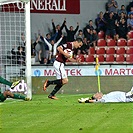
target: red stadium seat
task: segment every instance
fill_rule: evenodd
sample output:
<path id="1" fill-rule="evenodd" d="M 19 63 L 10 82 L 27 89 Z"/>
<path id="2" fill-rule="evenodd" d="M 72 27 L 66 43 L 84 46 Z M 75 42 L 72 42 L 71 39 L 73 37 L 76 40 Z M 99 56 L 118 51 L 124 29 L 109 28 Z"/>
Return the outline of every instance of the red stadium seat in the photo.
<path id="1" fill-rule="evenodd" d="M 127 34 L 128 39 L 132 39 L 131 38 L 133 39 L 133 29 L 131 32 L 130 30 Z"/>
<path id="2" fill-rule="evenodd" d="M 106 54 L 115 54 L 115 48 L 111 47 L 107 47 L 106 50 Z"/>
<path id="3" fill-rule="evenodd" d="M 99 31 L 101 32 L 98 32 L 98 38 L 100 39 L 104 39 L 105 37 L 105 33 L 103 31 Z"/>
<path id="4" fill-rule="evenodd" d="M 90 55 L 94 55 L 95 53 L 95 48 L 94 47 L 90 47 L 89 49 L 89 53 Z"/>
<path id="5" fill-rule="evenodd" d="M 100 63 L 105 62 L 104 57 L 104 55 L 97 55 L 98 59 Z"/>
<path id="6" fill-rule="evenodd" d="M 115 61 L 114 56 L 115 55 L 106 55 L 106 62 L 110 62 L 113 63 Z"/>
<path id="7" fill-rule="evenodd" d="M 125 48 L 123 47 L 117 47 L 116 50 L 116 54 L 125 54 Z"/>
<path id="8" fill-rule="evenodd" d="M 106 41 L 103 39 L 98 39 L 97 44 L 97 46 L 101 47 L 99 46 L 105 47 L 106 45 Z"/>
<path id="9" fill-rule="evenodd" d="M 108 36 L 107 34 L 106 39 L 112 39 L 112 38 L 109 34 Z"/>
<path id="10" fill-rule="evenodd" d="M 86 62 L 94 62 L 94 55 L 87 55 L 85 59 Z"/>
<path id="11" fill-rule="evenodd" d="M 126 54 L 133 54 L 133 47 L 127 47 L 126 50 Z"/>
<path id="12" fill-rule="evenodd" d="M 107 39 L 106 43 L 107 41 L 107 46 L 116 46 L 116 41 L 112 39 Z"/>
<path id="13" fill-rule="evenodd" d="M 127 46 L 133 46 L 133 39 L 129 39 L 128 41 L 127 39 Z"/>
<path id="14" fill-rule="evenodd" d="M 78 54 L 80 55 L 76 55 L 76 59 L 80 59 L 82 63 L 83 62 L 85 61 L 84 55 L 82 54 Z"/>
<path id="15" fill-rule="evenodd" d="M 119 40 L 118 38 L 117 45 L 118 46 L 126 46 L 127 43 L 126 39 L 122 38 L 120 38 Z"/>
<path id="16" fill-rule="evenodd" d="M 97 47 L 96 50 L 96 54 L 105 54 L 105 48 Z"/>
<path id="17" fill-rule="evenodd" d="M 116 62 L 119 63 L 124 63 L 125 59 L 124 55 L 122 54 L 120 55 L 116 55 Z"/>
<path id="18" fill-rule="evenodd" d="M 126 62 L 130 64 L 133 64 L 133 54 L 129 54 L 129 56 L 127 53 L 126 58 Z"/>

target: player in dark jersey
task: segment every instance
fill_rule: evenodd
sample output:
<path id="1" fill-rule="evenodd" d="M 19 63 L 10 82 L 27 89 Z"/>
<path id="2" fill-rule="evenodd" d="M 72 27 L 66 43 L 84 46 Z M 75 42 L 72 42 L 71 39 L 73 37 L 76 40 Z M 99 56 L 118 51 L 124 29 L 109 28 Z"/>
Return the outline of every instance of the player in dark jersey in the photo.
<path id="1" fill-rule="evenodd" d="M 57 47 L 58 55 L 57 53 L 56 60 L 54 62 L 53 66 L 54 66 L 56 73 L 56 77 L 57 79 L 52 81 L 48 80 L 45 81 L 43 86 L 43 90 L 46 91 L 46 88 L 50 85 L 55 85 L 54 89 L 53 90 L 49 95 L 48 98 L 57 100 L 58 99 L 55 95 L 60 89 L 63 85 L 68 83 L 68 78 L 65 70 L 64 65 L 67 59 L 72 62 L 80 62 L 80 60 L 77 60 L 73 58 L 71 58 L 71 55 L 63 51 L 66 49 L 69 49 L 73 51 L 73 49 L 75 49 L 80 48 L 83 44 L 82 40 L 81 38 L 77 38 L 75 41 L 66 43 L 67 44 L 63 44 Z"/>

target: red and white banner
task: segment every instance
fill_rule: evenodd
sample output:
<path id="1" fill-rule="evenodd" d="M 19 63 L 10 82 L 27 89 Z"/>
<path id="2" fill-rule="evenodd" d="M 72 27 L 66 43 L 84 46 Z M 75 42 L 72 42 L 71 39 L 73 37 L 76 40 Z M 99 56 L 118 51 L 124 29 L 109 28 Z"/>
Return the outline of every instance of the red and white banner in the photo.
<path id="1" fill-rule="evenodd" d="M 99 68 L 99 72 L 100 76 L 130 76 L 132 75 L 133 77 L 133 67 L 125 67 L 127 66 L 123 67 L 124 66 L 120 67 L 106 68 L 106 66 L 104 67 Z M 97 76 L 97 72 L 95 71 L 95 67 L 83 66 L 66 66 L 65 69 L 68 76 Z M 53 67 L 49 66 L 51 67 L 46 68 L 42 67 L 33 67 L 32 70 L 32 76 L 56 76 L 56 73 Z"/>
<path id="2" fill-rule="evenodd" d="M 117 65 L 119 66 L 100 65 L 99 70 L 100 77 L 101 76 L 133 76 L 133 66 L 131 65 Z M 97 72 L 95 70 L 95 65 L 93 66 L 65 66 L 65 69 L 68 76 L 97 76 Z M 32 75 L 33 77 L 48 76 L 56 76 L 56 73 L 53 67 L 54 66 L 32 66 Z M 9 66 L 10 65 L 6 66 L 6 79 L 8 79 L 11 77 L 7 75 L 15 76 L 14 77 L 19 74 L 20 70 L 18 69 L 17 73 L 14 73 L 14 71 L 10 71 L 11 69 L 13 70 L 17 69 L 15 68 L 17 67 Z"/>
<path id="3" fill-rule="evenodd" d="M 30 1 L 31 13 L 50 13 L 55 14 L 53 13 L 62 14 L 80 14 L 80 0 L 32 0 Z M 11 11 L 9 12 L 13 12 L 15 10 L 16 12 L 20 10 L 23 11 L 24 7 L 24 3 L 20 2 L 16 4 L 13 4 L 5 5 L 3 7 L 3 11 L 7 12 Z M 15 5 L 15 9 L 14 6 L 14 5 Z M 10 6 L 10 10 L 9 8 Z"/>

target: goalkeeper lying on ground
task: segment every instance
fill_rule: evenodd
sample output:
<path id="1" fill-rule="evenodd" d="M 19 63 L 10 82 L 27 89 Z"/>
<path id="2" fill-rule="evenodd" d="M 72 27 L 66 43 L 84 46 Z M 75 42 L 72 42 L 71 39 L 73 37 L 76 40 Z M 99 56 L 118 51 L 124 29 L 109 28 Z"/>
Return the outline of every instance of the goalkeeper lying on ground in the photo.
<path id="1" fill-rule="evenodd" d="M 24 96 L 23 96 L 19 94 L 13 94 L 11 91 L 7 90 L 5 90 L 2 94 L 1 92 L 1 88 L 0 91 L 0 102 L 4 102 L 7 98 L 22 99 L 28 101 L 26 100 L 30 100 Z M 0 76 L 0 83 L 10 86 L 11 88 L 12 89 L 20 83 L 21 81 L 12 82 L 8 81 Z"/>
<path id="2" fill-rule="evenodd" d="M 125 93 L 127 92 L 118 91 L 114 91 L 107 94 L 104 94 L 100 92 L 98 92 L 95 94 L 90 98 L 84 98 L 78 99 L 78 102 L 81 103 L 95 103 L 99 102 L 103 103 L 112 102 L 133 102 L 133 86 L 132 88 L 129 92 Z"/>

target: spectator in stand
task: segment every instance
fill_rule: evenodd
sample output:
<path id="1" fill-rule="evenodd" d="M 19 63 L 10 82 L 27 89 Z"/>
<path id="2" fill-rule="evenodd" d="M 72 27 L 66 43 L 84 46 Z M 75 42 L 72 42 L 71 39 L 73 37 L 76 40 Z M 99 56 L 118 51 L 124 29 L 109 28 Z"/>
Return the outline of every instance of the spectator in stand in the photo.
<path id="1" fill-rule="evenodd" d="M 128 16 L 133 13 L 133 5 L 131 8 L 130 6 L 130 11 L 128 12 Z"/>
<path id="2" fill-rule="evenodd" d="M 84 54 L 88 54 L 89 47 L 90 47 L 87 41 L 87 38 L 84 37 L 83 40 L 83 44 L 80 49 L 81 49 L 81 53 Z"/>
<path id="3" fill-rule="evenodd" d="M 104 31 L 105 32 L 106 31 L 105 20 L 103 16 L 104 15 L 102 11 L 98 14 L 98 16 L 95 21 L 96 25 L 96 29 L 97 33 L 100 31 Z"/>
<path id="4" fill-rule="evenodd" d="M 133 14 L 132 12 L 129 16 L 129 19 L 128 17 L 127 22 L 128 32 L 132 30 L 133 30 Z"/>
<path id="5" fill-rule="evenodd" d="M 111 12 L 117 13 L 118 4 L 117 1 L 113 0 L 109 0 L 107 6 L 108 4 L 108 11 Z"/>
<path id="6" fill-rule="evenodd" d="M 91 29 L 90 30 L 90 31 L 87 38 L 87 42 L 89 43 L 89 47 L 95 47 L 96 46 L 96 42 L 98 38 L 98 37 L 95 31 Z"/>
<path id="7" fill-rule="evenodd" d="M 63 34 L 62 37 L 55 43 L 54 39 L 53 41 L 52 39 L 50 43 L 44 38 L 43 42 L 44 41 L 48 46 L 50 51 L 50 54 L 49 59 L 51 64 L 53 64 L 55 60 L 57 52 L 57 47 L 62 40 L 63 38 Z M 43 39 L 43 37 L 40 38 Z"/>
<path id="8" fill-rule="evenodd" d="M 36 52 L 35 54 L 35 48 L 40 38 L 40 36 L 39 36 L 35 39 L 37 40 L 33 42 L 33 39 L 32 42 L 34 43 L 31 43 L 31 56 L 35 56 Z"/>
<path id="9" fill-rule="evenodd" d="M 117 23 L 120 23 L 123 18 L 126 22 L 127 20 L 127 15 L 123 12 L 121 12 L 117 19 Z"/>
<path id="10" fill-rule="evenodd" d="M 41 46 L 40 41 L 36 44 L 35 49 L 35 62 L 37 62 L 41 61 L 40 52 L 41 54 Z"/>
<path id="11" fill-rule="evenodd" d="M 83 31 L 81 30 L 79 30 L 77 35 L 76 38 L 82 38 L 83 40 L 84 36 Z"/>
<path id="12" fill-rule="evenodd" d="M 96 33 L 96 30 L 94 29 L 93 22 L 92 20 L 89 20 L 89 24 L 84 28 L 84 35 L 87 39 L 90 33 L 90 30 L 93 30 L 93 33 Z"/>
<path id="13" fill-rule="evenodd" d="M 74 30 L 73 26 L 70 26 L 68 30 L 66 23 L 65 24 L 65 29 L 67 33 L 67 42 L 73 42 L 75 39 L 75 35 L 79 28 L 79 23 L 77 21 L 77 26 L 75 30 Z"/>
<path id="14" fill-rule="evenodd" d="M 125 38 L 126 40 L 127 36 L 126 33 L 127 35 L 127 17 L 125 13 L 123 12 L 121 12 L 117 19 L 116 26 L 116 33 L 117 33 L 116 37 L 117 41 L 119 38 Z"/>
<path id="15" fill-rule="evenodd" d="M 55 40 L 56 43 L 59 39 L 60 39 L 62 35 L 62 31 L 64 27 L 66 22 L 66 18 L 65 18 L 63 23 L 60 27 L 59 23 L 57 26 L 55 26 L 54 21 L 52 18 L 52 23 L 54 35 L 58 30 L 58 34 Z"/>
<path id="16" fill-rule="evenodd" d="M 45 61 L 46 64 L 46 59 L 48 63 L 48 60 L 45 56 L 45 46 L 43 41 L 40 41 L 40 37 L 39 35 L 39 40 L 35 47 L 35 54 L 36 54 L 35 58 L 35 62 L 39 62 L 40 64 L 44 64 L 44 59 Z"/>
<path id="17" fill-rule="evenodd" d="M 36 40 L 35 42 L 32 38 L 31 40 L 31 56 L 34 57 L 35 55 L 35 47 L 34 47 L 36 44 Z"/>
<path id="18" fill-rule="evenodd" d="M 21 40 L 20 44 L 23 48 L 23 51 L 25 51 L 26 41 L 25 42 L 25 37 L 24 33 L 21 33 Z"/>
<path id="19" fill-rule="evenodd" d="M 19 46 L 18 49 L 17 53 L 16 51 L 17 57 L 17 64 L 23 65 L 22 64 L 24 65 L 25 63 L 25 53 L 22 46 Z"/>
<path id="20" fill-rule="evenodd" d="M 116 27 L 117 35 L 116 34 L 117 41 L 119 38 L 123 38 L 127 39 L 127 30 L 128 32 L 127 28 L 127 24 L 124 18 L 122 18 L 121 21 L 120 20 L 118 24 L 117 22 L 117 29 Z"/>
<path id="21" fill-rule="evenodd" d="M 117 14 L 116 14 L 112 12 L 105 12 L 104 16 L 106 23 L 106 30 L 105 37 L 107 40 L 108 36 L 109 36 L 113 38 L 114 39 L 116 39 L 116 21 L 118 17 Z"/>
<path id="22" fill-rule="evenodd" d="M 17 48 L 16 44 L 14 44 L 11 50 L 11 58 L 9 55 L 9 59 L 11 59 L 12 64 L 17 64 L 17 59 L 16 52 L 18 48 Z"/>
<path id="23" fill-rule="evenodd" d="M 52 37 L 50 33 L 47 33 L 46 36 L 46 40 L 49 42 L 53 41 L 51 40 L 56 40 L 56 38 L 58 34 L 58 30 L 56 28 L 56 32 Z"/>
<path id="24" fill-rule="evenodd" d="M 133 0 L 129 3 L 129 6 L 128 4 L 126 8 L 127 12 L 128 14 L 131 10 L 131 7 L 133 7 Z"/>
<path id="25" fill-rule="evenodd" d="M 45 54 L 44 52 L 45 56 L 44 54 L 45 60 L 47 60 L 48 62 L 46 63 L 50 63 L 50 50 L 48 45 L 47 44 L 46 42 L 45 44 L 43 37 L 41 36 L 40 38 L 44 44 L 45 48 Z M 56 42 L 55 41 L 58 34 L 58 30 L 56 28 L 56 33 L 51 37 L 50 33 L 47 33 L 46 36 L 46 40 L 50 43 L 52 41 Z M 45 62 L 46 62 L 47 61 L 45 61 Z"/>
<path id="26" fill-rule="evenodd" d="M 22 46 L 19 46 L 16 51 L 15 48 L 12 48 L 11 53 L 12 53 L 12 57 L 13 61 L 11 62 L 16 63 L 20 65 L 24 65 L 25 64 L 25 60 L 26 54 L 25 56 L 25 51 L 24 51 Z"/>
<path id="27" fill-rule="evenodd" d="M 121 13 L 125 13 L 123 14 L 127 15 L 127 12 L 125 8 L 125 5 L 121 5 L 121 9 L 118 9 L 117 13 L 119 17 L 121 14 Z"/>

